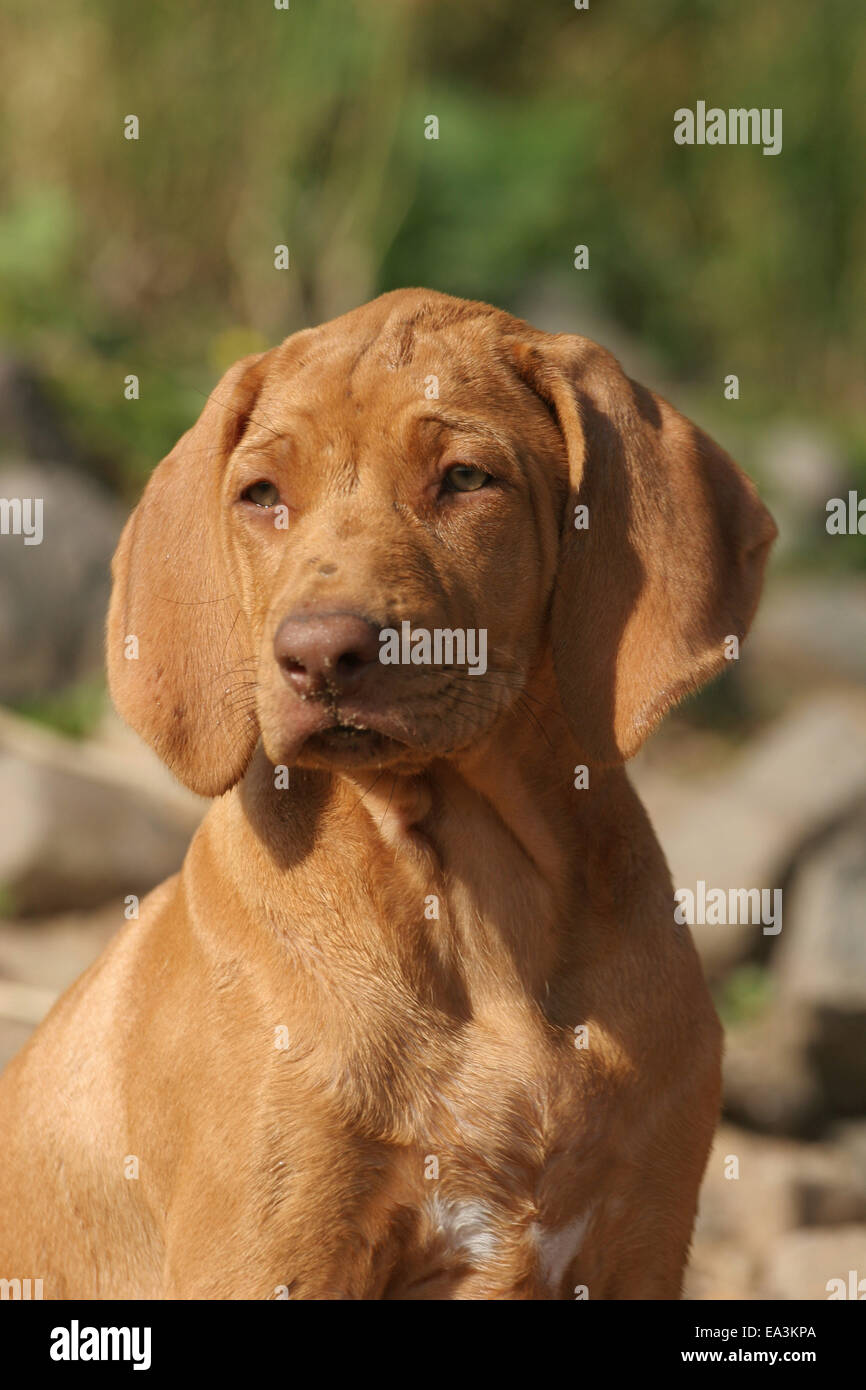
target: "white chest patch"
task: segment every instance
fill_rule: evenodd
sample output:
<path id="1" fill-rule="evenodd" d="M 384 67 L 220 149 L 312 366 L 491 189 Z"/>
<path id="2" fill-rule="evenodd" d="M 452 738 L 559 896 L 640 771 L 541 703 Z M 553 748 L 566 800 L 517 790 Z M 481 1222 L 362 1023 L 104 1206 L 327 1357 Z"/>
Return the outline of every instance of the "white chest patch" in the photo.
<path id="1" fill-rule="evenodd" d="M 426 1209 L 432 1231 L 451 1253 L 481 1265 L 502 1251 L 501 1230 L 497 1232 L 497 1224 L 493 1211 L 480 1201 L 451 1199 L 435 1195 L 426 1202 Z M 527 1233 L 535 1245 L 541 1277 L 552 1292 L 558 1291 L 568 1268 L 582 1246 L 592 1215 L 591 1208 L 561 1227 L 547 1228 L 536 1223 L 529 1227 Z"/>
<path id="2" fill-rule="evenodd" d="M 570 1263 L 580 1250 L 590 1221 L 591 1211 L 587 1211 L 562 1227 L 550 1230 L 540 1226 L 533 1227 L 539 1254 L 539 1265 L 542 1276 L 552 1290 L 558 1289 Z"/>
<path id="3" fill-rule="evenodd" d="M 427 1203 L 427 1209 L 434 1232 L 446 1245 L 449 1251 L 466 1256 L 481 1263 L 494 1255 L 498 1244 L 490 1212 L 484 1204 L 478 1201 L 446 1199 L 434 1194 Z"/>

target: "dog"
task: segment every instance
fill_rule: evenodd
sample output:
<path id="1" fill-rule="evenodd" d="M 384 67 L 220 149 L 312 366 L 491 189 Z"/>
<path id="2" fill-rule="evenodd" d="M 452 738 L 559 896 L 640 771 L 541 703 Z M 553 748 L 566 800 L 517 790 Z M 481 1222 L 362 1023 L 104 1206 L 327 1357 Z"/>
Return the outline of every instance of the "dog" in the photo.
<path id="1" fill-rule="evenodd" d="M 723 669 L 727 639 L 749 630 L 775 528 L 753 485 L 721 449 L 657 395 L 629 380 L 609 352 L 581 336 L 547 334 L 491 306 L 424 290 L 396 291 L 231 367 L 193 426 L 154 472 L 118 543 L 107 637 L 109 683 L 117 709 L 189 788 L 214 800 L 177 875 L 151 893 L 93 966 L 59 1001 L 0 1082 L 0 1274 L 41 1276 L 46 1297 L 96 1299 L 675 1299 L 680 1296 L 701 1179 L 719 1111 L 721 1032 L 687 928 L 676 923 L 669 869 L 623 766 L 673 704 Z M 457 638 L 484 632 L 486 660 L 470 664 Z M 386 631 L 402 639 L 382 661 Z"/>

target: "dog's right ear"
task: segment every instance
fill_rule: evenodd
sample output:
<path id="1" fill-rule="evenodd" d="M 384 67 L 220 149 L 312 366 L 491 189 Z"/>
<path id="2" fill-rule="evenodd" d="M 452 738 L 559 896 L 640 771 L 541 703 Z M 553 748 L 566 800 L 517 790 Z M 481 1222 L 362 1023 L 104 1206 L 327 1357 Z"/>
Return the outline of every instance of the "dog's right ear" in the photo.
<path id="1" fill-rule="evenodd" d="M 608 351 L 577 335 L 547 335 L 531 330 L 512 344 L 513 361 L 525 382 L 546 402 L 559 424 L 566 451 L 570 491 L 563 521 L 560 560 L 550 619 L 553 658 L 565 715 L 586 760 L 611 765 L 631 757 L 670 707 L 724 669 L 734 637 L 738 644 L 748 630 L 760 596 L 765 565 L 777 529 L 751 481 L 721 448 L 665 401 L 628 378 Z"/>
<path id="2" fill-rule="evenodd" d="M 250 631 L 228 557 L 221 489 L 224 466 L 254 411 L 269 352 L 244 358 L 229 369 L 211 394 L 199 418 L 152 474 L 139 504 L 124 528 L 112 563 L 113 585 L 107 628 L 107 661 L 110 691 L 119 713 L 156 751 L 181 781 L 200 795 L 215 796 L 230 788 L 243 774 L 258 739 L 257 720 L 237 695 L 254 656 Z"/>

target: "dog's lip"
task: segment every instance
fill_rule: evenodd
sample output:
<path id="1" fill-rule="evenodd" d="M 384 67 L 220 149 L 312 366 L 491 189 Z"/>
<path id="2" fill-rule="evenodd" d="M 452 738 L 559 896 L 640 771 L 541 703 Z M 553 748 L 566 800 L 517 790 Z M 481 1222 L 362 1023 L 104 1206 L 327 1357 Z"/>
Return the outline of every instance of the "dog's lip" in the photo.
<path id="1" fill-rule="evenodd" d="M 352 721 L 336 721 L 322 727 L 309 736 L 313 738 L 330 737 L 358 737 L 374 735 L 381 736 L 380 731 L 371 726 Z"/>
<path id="2" fill-rule="evenodd" d="M 380 715 L 376 712 L 342 707 L 338 705 L 323 705 L 317 718 L 309 723 L 303 740 L 304 744 L 317 743 L 339 743 L 343 741 L 348 745 L 365 741 L 370 742 L 380 739 L 392 743 L 406 743 L 405 739 L 392 730 L 390 721 L 385 713 Z"/>
<path id="3" fill-rule="evenodd" d="M 336 721 L 309 734 L 300 748 L 301 761 L 309 757 L 317 762 L 338 766 L 363 766 L 390 762 L 395 758 L 405 757 L 409 750 L 407 744 L 382 730 L 347 722 Z"/>
<path id="4" fill-rule="evenodd" d="M 347 745 L 354 743 L 382 741 L 393 744 L 405 744 L 405 740 L 398 739 L 387 729 L 379 726 L 371 720 L 363 721 L 359 718 L 344 716 L 322 724 L 308 734 L 305 743 L 328 743 L 345 741 Z"/>

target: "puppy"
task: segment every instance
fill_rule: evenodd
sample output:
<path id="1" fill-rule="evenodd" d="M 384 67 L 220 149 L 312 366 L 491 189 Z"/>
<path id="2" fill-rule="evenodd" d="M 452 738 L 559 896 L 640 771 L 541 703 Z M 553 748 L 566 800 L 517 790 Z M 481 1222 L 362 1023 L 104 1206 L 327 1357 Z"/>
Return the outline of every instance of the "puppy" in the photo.
<path id="1" fill-rule="evenodd" d="M 726 639 L 748 631 L 775 527 L 750 482 L 718 447 L 663 400 L 628 379 L 608 352 L 582 337 L 545 334 L 487 305 L 414 289 L 393 293 L 229 369 L 194 426 L 155 471 L 118 545 L 108 632 L 108 671 L 116 707 L 186 785 L 215 799 L 177 876 L 153 892 L 92 968 L 62 998 L 0 1082 L 0 1275 L 43 1277 L 46 1298 L 671 1299 L 679 1297 L 700 1182 L 720 1104 L 720 1031 L 687 929 L 677 925 L 666 861 L 623 767 L 671 705 L 723 669 Z"/>

